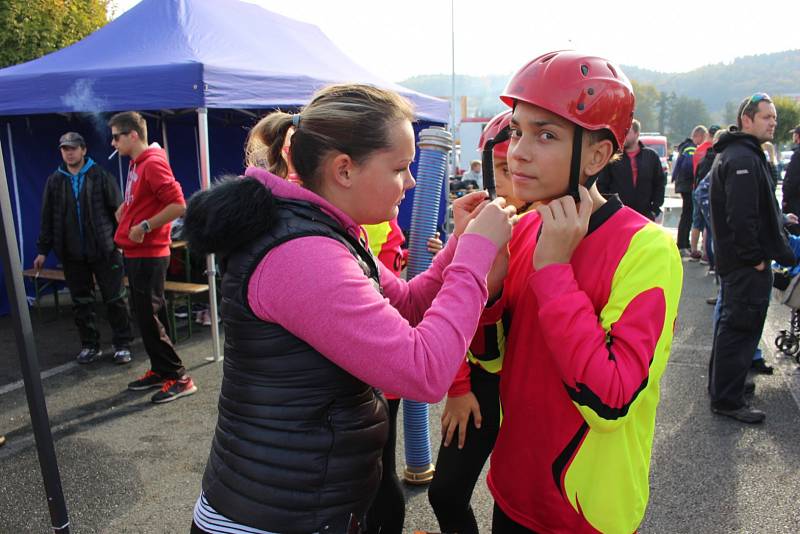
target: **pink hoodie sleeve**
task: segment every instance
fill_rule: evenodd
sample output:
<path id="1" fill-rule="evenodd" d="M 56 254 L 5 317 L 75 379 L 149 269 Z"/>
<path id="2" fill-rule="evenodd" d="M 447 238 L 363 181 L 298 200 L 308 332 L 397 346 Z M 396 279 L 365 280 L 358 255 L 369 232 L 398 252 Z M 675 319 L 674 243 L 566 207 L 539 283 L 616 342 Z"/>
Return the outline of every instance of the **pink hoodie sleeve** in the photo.
<path id="1" fill-rule="evenodd" d="M 294 239 L 275 248 L 266 255 L 251 278 L 248 289 L 248 301 L 256 315 L 266 321 L 278 323 L 345 370 L 367 383 L 405 398 L 429 402 L 438 402 L 447 391 L 463 359 L 487 296 L 486 277 L 497 251 L 493 243 L 478 235 L 464 235 L 453 246 L 452 262 L 443 257 L 418 283 L 388 288 L 387 294 L 394 292 L 399 306 L 422 318 L 414 327 L 389 300 L 378 293 L 347 249 L 336 241 L 323 237 L 309 237 Z M 438 278 L 443 280 L 435 297 L 428 294 Z M 424 315 L 420 314 L 424 301 L 432 301 Z"/>
<path id="2" fill-rule="evenodd" d="M 444 271 L 453 259 L 457 245 L 457 237 L 451 237 L 444 249 L 435 256 L 431 265 L 425 272 L 421 273 L 408 282 L 399 278 L 390 270 L 381 265 L 381 283 L 384 294 L 395 308 L 414 326 L 422 320 L 422 316 L 429 307 L 442 285 Z"/>

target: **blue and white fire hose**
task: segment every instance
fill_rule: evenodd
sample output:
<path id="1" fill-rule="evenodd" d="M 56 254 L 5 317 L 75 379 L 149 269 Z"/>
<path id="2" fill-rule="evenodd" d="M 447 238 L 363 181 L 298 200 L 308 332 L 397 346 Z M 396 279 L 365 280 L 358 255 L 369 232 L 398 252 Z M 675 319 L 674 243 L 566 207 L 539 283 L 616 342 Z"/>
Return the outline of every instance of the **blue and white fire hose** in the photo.
<path id="1" fill-rule="evenodd" d="M 420 132 L 419 139 L 420 158 L 418 163 L 409 241 L 409 254 L 407 272 L 408 281 L 425 271 L 431 264 L 433 256 L 428 250 L 427 241 L 436 234 L 441 195 L 448 167 L 448 155 L 452 146 L 452 135 L 443 128 L 431 127 Z M 434 469 L 432 462 L 429 427 L 429 404 L 403 399 L 404 440 L 406 464 L 404 476 L 405 481 L 411 484 L 427 484 L 432 480 Z"/>

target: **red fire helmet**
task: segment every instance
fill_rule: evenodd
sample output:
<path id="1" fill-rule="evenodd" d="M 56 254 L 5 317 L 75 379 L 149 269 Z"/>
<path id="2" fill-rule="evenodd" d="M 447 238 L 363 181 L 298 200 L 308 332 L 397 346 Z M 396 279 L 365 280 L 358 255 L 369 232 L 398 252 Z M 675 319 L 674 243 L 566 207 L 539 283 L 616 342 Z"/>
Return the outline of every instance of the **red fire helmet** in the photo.
<path id="1" fill-rule="evenodd" d="M 498 114 L 489 121 L 484 128 L 479 139 L 478 150 L 482 151 L 487 141 L 494 138 L 505 128 L 509 126 L 511 118 L 512 112 L 508 110 Z M 499 157 L 507 157 L 507 153 L 509 144 L 509 140 L 496 144 L 493 148 L 493 155 Z"/>
<path id="2" fill-rule="evenodd" d="M 622 147 L 633 118 L 635 99 L 631 83 L 620 68 L 609 61 L 600 57 L 585 55 L 575 51 L 556 51 L 539 56 L 524 66 L 512 77 L 500 98 L 503 102 L 512 107 L 516 101 L 523 101 L 550 111 L 590 131 L 606 129 L 611 131 L 619 147 Z"/>

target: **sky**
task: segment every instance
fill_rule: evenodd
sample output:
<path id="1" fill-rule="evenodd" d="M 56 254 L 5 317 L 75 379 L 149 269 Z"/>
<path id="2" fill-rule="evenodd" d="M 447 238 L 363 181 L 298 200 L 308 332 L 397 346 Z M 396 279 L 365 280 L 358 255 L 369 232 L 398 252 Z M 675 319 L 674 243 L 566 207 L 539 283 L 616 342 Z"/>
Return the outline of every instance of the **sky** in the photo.
<path id="1" fill-rule="evenodd" d="M 712 63 L 729 63 L 738 57 L 800 48 L 797 26 L 800 9 L 795 0 L 777 0 L 762 4 L 770 9 L 744 11 L 745 3 L 724 0 L 620 1 L 615 3 L 599 0 L 454 0 L 455 73 L 473 75 L 510 74 L 538 55 L 556 49 L 571 48 L 605 57 L 617 63 L 666 72 L 685 72 Z M 417 74 L 451 74 L 451 0 L 247 0 L 272 11 L 316 25 L 343 51 L 359 64 L 387 80 L 400 81 Z M 117 17 L 140 0 L 116 0 Z"/>

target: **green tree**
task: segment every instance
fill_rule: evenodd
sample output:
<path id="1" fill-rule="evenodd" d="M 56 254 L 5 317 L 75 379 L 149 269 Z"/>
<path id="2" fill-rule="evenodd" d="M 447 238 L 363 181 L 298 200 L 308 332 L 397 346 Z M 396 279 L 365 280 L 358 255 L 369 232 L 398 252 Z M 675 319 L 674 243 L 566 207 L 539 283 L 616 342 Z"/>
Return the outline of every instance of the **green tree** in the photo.
<path id="1" fill-rule="evenodd" d="M 659 100 L 657 106 L 657 111 L 658 131 L 663 133 L 667 132 L 667 128 L 668 118 L 670 114 L 671 108 L 676 98 L 674 91 L 669 94 L 663 91 L 659 93 Z"/>
<path id="2" fill-rule="evenodd" d="M 800 124 L 800 102 L 789 97 L 781 96 L 773 97 L 773 101 L 777 111 L 778 123 L 773 142 L 778 147 L 792 143 L 792 137 L 789 130 Z"/>
<path id="3" fill-rule="evenodd" d="M 706 107 L 702 100 L 679 95 L 675 100 L 671 108 L 668 122 L 671 142 L 676 143 L 691 134 L 692 129 L 697 125 L 704 125 L 708 126 L 710 122 L 710 116 Z"/>
<path id="4" fill-rule="evenodd" d="M 73 44 L 104 25 L 108 22 L 108 10 L 113 7 L 113 0 L 0 0 L 0 68 L 31 60 Z"/>
<path id="5" fill-rule="evenodd" d="M 657 107 L 659 102 L 659 94 L 655 86 L 651 84 L 639 83 L 632 80 L 632 83 L 636 99 L 635 118 L 639 120 L 642 126 L 642 131 L 662 131 L 658 129 Z"/>
<path id="6" fill-rule="evenodd" d="M 725 105 L 723 116 L 724 118 L 724 122 L 723 126 L 727 127 L 727 126 L 732 124 L 736 124 L 737 120 L 737 114 L 739 103 L 732 101 L 728 101 Z"/>

